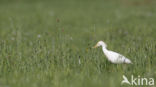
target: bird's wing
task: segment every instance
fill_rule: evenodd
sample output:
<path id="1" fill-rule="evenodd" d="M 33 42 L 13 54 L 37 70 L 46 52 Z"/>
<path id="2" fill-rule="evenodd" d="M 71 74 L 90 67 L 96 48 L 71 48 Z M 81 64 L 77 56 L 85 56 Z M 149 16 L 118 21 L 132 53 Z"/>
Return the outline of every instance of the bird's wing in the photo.
<path id="1" fill-rule="evenodd" d="M 109 54 L 113 56 L 111 57 L 120 58 L 124 57 L 124 56 L 118 53 L 113 51 L 108 51 L 111 53 Z"/>
<path id="2" fill-rule="evenodd" d="M 110 52 L 109 55 L 111 55 L 111 58 L 114 62 L 119 63 L 131 63 L 131 61 L 129 59 L 122 55 L 118 53 L 113 51 L 108 51 Z"/>
<path id="3" fill-rule="evenodd" d="M 132 64 L 131 60 L 120 54 L 119 53 L 118 59 L 120 62 L 125 63 Z"/>
<path id="4" fill-rule="evenodd" d="M 106 54 L 106 55 L 108 59 L 109 60 L 114 63 L 132 63 L 129 59 L 122 55 L 116 52 L 112 51 L 109 50 Z"/>

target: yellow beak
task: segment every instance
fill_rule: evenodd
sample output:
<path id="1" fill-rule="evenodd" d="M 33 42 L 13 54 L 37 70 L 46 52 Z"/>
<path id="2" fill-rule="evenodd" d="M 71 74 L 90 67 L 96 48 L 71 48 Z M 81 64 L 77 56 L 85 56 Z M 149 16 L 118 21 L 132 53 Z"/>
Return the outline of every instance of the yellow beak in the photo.
<path id="1" fill-rule="evenodd" d="M 99 46 L 95 45 L 95 46 L 91 48 L 97 48 Z"/>

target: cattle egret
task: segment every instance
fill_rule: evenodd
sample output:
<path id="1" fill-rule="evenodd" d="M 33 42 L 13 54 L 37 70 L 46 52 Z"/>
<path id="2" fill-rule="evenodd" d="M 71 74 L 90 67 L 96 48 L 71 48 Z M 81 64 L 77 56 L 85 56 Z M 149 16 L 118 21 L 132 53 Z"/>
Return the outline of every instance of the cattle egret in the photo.
<path id="1" fill-rule="evenodd" d="M 113 63 L 118 64 L 124 63 L 131 64 L 132 64 L 131 60 L 130 60 L 122 55 L 118 53 L 108 50 L 107 50 L 106 46 L 107 47 L 106 43 L 102 41 L 100 41 L 92 48 L 98 48 L 96 47 L 102 46 L 102 49 L 108 60 Z"/>

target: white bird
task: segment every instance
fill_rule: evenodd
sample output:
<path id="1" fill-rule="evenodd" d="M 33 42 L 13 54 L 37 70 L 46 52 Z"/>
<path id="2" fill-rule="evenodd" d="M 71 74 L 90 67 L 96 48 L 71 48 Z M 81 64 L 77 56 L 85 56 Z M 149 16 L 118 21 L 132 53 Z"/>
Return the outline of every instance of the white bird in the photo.
<path id="1" fill-rule="evenodd" d="M 102 49 L 108 60 L 113 63 L 118 64 L 124 63 L 131 64 L 132 64 L 131 60 L 130 60 L 122 55 L 118 53 L 108 50 L 107 49 L 106 47 L 108 46 L 104 43 L 106 42 L 100 41 L 92 48 L 95 48 L 101 46 L 102 46 Z"/>

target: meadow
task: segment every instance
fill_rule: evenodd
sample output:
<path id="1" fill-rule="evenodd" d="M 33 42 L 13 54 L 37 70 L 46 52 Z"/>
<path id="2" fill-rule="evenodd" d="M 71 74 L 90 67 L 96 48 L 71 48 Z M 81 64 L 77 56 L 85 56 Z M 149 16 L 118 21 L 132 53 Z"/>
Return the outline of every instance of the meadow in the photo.
<path id="1" fill-rule="evenodd" d="M 156 81 L 156 4 L 156 0 L 59 0 L 0 0 L 0 87 L 132 87 L 126 84 L 122 85 L 121 84 L 123 74 L 130 79 L 131 75 L 150 78 L 154 78 Z M 92 48 L 100 39 L 107 43 L 109 49 L 120 53 L 132 60 L 133 64 L 113 64 L 108 61 L 104 55 L 101 48 L 93 49 Z M 155 87 L 154 85 L 149 87 Z"/>

